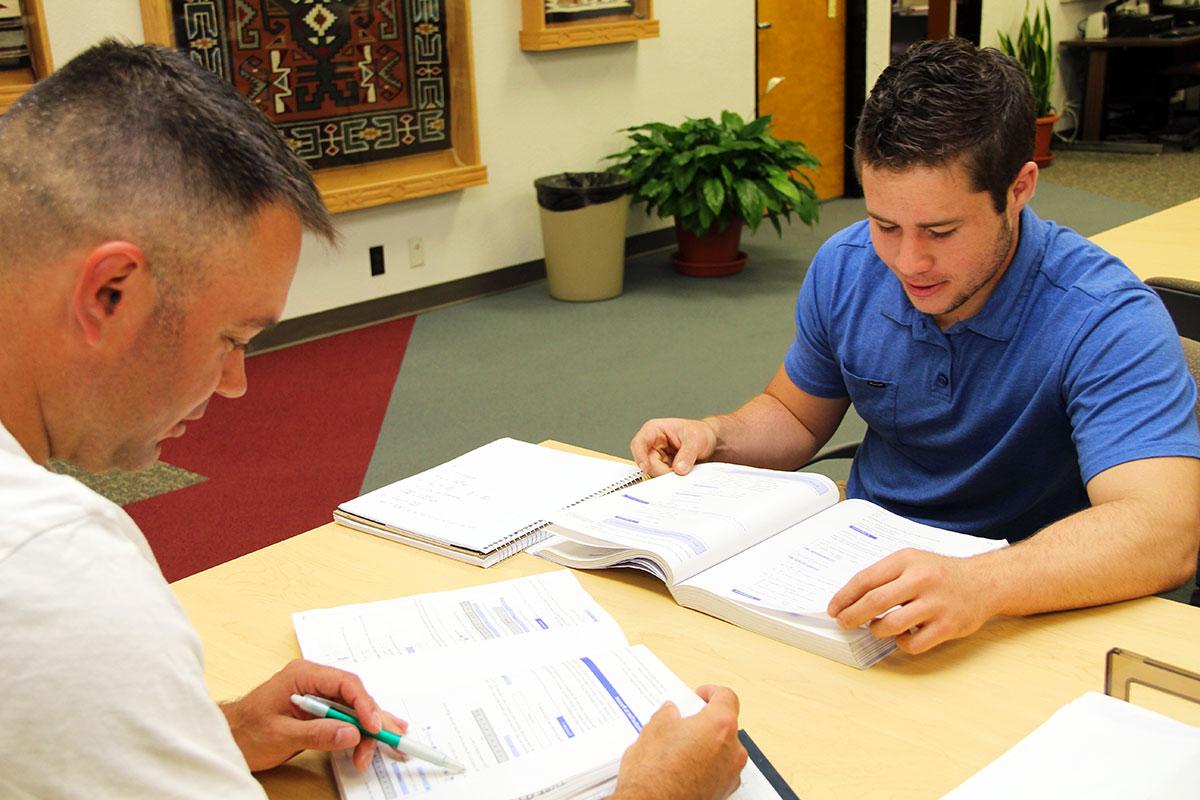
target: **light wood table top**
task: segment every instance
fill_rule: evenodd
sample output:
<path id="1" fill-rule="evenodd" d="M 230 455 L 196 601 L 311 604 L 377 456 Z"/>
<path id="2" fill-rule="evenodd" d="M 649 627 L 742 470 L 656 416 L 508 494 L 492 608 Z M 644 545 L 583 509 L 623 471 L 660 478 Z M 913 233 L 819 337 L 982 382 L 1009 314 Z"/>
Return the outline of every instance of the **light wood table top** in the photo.
<path id="1" fill-rule="evenodd" d="M 1200 197 L 1092 236 L 1091 241 L 1121 259 L 1142 280 L 1159 277 L 1183 278 L 1200 282 Z"/>
<path id="2" fill-rule="evenodd" d="M 1063 705 L 1088 690 L 1103 690 L 1105 652 L 1114 645 L 1200 672 L 1200 609 L 1156 598 L 1023 619 L 996 619 L 970 638 L 948 643 L 918 658 L 896 653 L 865 672 L 840 665 L 676 605 L 662 585 L 648 575 L 626 570 L 576 573 L 582 584 L 619 622 L 631 643 L 647 645 L 688 684 L 719 683 L 734 687 L 742 699 L 742 724 L 801 798 L 928 798 L 942 795 L 1006 750 Z M 290 612 L 470 586 L 548 571 L 557 567 L 524 553 L 485 570 L 339 526 L 330 524 L 174 583 L 173 588 L 204 641 L 209 687 L 215 699 L 233 699 L 252 688 L 299 654 L 290 619 Z M 337 794 L 326 755 L 309 752 L 260 777 L 271 798 L 335 798 Z"/>

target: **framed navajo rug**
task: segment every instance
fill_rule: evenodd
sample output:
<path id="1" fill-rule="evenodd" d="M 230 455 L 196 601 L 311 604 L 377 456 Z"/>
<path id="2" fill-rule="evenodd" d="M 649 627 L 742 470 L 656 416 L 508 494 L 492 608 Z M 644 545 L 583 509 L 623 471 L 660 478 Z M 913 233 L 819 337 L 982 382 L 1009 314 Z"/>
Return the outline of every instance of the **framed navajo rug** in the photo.
<path id="1" fill-rule="evenodd" d="M 226 80 L 272 120 L 296 153 L 310 165 L 328 208 L 336 212 L 447 192 L 487 182 L 486 167 L 480 163 L 473 88 L 468 0 L 141 0 L 146 41 L 180 48 L 197 63 Z"/>

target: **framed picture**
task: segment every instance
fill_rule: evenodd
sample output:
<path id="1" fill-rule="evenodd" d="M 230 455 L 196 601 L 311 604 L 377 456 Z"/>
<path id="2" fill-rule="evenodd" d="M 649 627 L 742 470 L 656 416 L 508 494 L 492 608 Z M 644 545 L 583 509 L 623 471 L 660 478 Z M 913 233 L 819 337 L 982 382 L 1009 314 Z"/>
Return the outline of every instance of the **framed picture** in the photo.
<path id="1" fill-rule="evenodd" d="M 644 38 L 653 38 L 659 36 L 659 22 L 653 19 L 652 0 L 522 0 L 522 28 L 519 38 L 521 48 L 528 51 L 551 50 L 628 42 Z"/>
<path id="2" fill-rule="evenodd" d="M 329 210 L 340 212 L 457 190 L 487 183 L 486 167 L 480 162 L 473 83 L 468 0 L 141 0 L 146 41 L 183 49 L 192 60 L 226 80 L 273 121 L 296 153 L 309 164 Z"/>

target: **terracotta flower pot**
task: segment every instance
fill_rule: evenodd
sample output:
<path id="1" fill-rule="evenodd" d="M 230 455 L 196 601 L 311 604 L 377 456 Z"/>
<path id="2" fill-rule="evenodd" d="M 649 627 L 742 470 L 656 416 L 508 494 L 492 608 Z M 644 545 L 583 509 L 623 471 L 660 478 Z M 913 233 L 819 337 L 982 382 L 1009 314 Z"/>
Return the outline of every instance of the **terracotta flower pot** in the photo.
<path id="1" fill-rule="evenodd" d="M 743 268 L 748 257 L 746 253 L 739 250 L 740 236 L 743 224 L 740 220 L 732 221 L 724 231 L 718 231 L 716 224 L 704 236 L 698 236 L 684 229 L 676 216 L 675 227 L 679 250 L 672 255 L 672 262 L 676 270 L 682 274 L 698 277 L 715 277 L 735 274 Z"/>
<path id="2" fill-rule="evenodd" d="M 1056 113 L 1045 117 L 1041 117 L 1036 120 L 1035 149 L 1034 160 L 1040 169 L 1050 165 L 1054 158 L 1054 154 L 1050 147 L 1052 134 L 1054 125 L 1060 117 Z"/>

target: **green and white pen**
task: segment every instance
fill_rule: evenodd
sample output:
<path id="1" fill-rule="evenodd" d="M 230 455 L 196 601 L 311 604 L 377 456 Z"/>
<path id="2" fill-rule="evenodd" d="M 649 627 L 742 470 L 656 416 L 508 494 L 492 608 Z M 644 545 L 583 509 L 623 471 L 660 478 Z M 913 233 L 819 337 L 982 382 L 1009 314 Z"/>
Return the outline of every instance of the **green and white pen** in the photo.
<path id="1" fill-rule="evenodd" d="M 291 702 L 299 708 L 317 717 L 336 719 L 356 726 L 363 735 L 380 741 L 403 753 L 435 765 L 443 767 L 453 773 L 465 772 L 465 767 L 428 745 L 416 741 L 405 735 L 401 735 L 382 729 L 377 733 L 367 731 L 349 709 L 332 701 L 311 695 L 291 694 Z"/>

